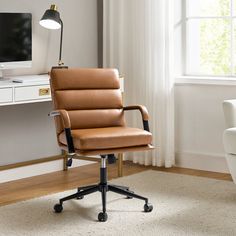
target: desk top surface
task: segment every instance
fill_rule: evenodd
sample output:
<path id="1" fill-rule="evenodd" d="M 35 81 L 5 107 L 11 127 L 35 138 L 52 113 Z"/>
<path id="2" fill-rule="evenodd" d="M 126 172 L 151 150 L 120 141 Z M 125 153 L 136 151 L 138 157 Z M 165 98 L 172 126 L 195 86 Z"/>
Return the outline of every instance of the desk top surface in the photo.
<path id="1" fill-rule="evenodd" d="M 13 87 L 18 87 L 31 86 L 44 84 L 49 84 L 49 76 L 46 74 L 42 75 L 34 75 L 18 76 L 3 78 L 5 79 L 0 79 L 0 88 Z M 18 81 L 19 82 L 14 82 L 14 81 Z"/>

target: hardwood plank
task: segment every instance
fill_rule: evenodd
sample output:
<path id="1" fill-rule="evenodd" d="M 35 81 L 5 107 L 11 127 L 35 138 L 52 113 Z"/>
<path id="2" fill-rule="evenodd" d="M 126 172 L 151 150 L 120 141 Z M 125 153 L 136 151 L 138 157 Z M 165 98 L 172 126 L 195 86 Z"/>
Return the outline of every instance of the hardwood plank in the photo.
<path id="1" fill-rule="evenodd" d="M 99 182 L 99 176 L 100 164 L 98 163 L 88 165 L 74 168 L 71 168 L 67 171 L 60 171 L 42 175 L 9 182 L 0 184 L 0 206 L 9 204 L 33 198 L 77 188 L 79 186 L 87 185 Z M 205 177 L 217 179 L 224 180 L 232 181 L 231 176 L 227 174 L 197 170 L 174 167 L 168 169 L 156 167 L 136 165 L 131 162 L 126 161 L 123 168 L 124 176 L 130 175 L 144 171 L 150 169 L 158 171 L 163 171 L 167 172 Z M 109 180 L 117 178 L 117 165 L 113 164 L 108 166 L 108 176 Z"/>

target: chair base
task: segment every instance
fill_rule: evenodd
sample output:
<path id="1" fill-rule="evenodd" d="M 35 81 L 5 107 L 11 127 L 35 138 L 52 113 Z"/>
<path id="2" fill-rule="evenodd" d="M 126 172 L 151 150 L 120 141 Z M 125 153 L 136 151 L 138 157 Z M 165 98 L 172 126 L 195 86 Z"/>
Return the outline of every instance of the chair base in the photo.
<path id="1" fill-rule="evenodd" d="M 56 204 L 54 207 L 55 212 L 58 213 L 62 212 L 63 208 L 63 203 L 68 200 L 75 199 L 83 199 L 85 195 L 87 195 L 96 192 L 101 192 L 102 202 L 102 210 L 103 211 L 98 214 L 98 221 L 104 222 L 107 221 L 108 216 L 106 212 L 106 195 L 108 191 L 114 192 L 125 196 L 129 199 L 134 198 L 140 199 L 145 201 L 144 210 L 144 212 L 150 212 L 153 210 L 153 206 L 148 202 L 148 198 L 138 195 L 133 192 L 129 190 L 129 187 L 109 184 L 107 182 L 107 175 L 106 160 L 106 156 L 102 156 L 102 159 L 100 171 L 100 183 L 96 185 L 85 186 L 83 187 L 78 188 L 77 192 L 76 193 L 69 196 L 63 198 L 59 200 L 59 204 Z"/>

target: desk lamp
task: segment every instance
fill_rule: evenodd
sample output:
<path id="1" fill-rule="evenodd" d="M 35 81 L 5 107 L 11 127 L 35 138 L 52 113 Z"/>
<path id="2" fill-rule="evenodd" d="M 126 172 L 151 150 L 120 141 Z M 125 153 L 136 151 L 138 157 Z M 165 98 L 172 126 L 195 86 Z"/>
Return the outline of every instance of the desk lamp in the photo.
<path id="1" fill-rule="evenodd" d="M 60 13 L 57 11 L 57 7 L 54 3 L 53 5 L 51 5 L 50 9 L 47 9 L 41 19 L 39 23 L 39 24 L 45 28 L 53 30 L 61 29 L 60 42 L 59 58 L 58 63 L 58 67 L 56 68 L 69 68 L 66 66 L 64 66 L 64 64 L 61 59 L 62 51 L 63 30 L 63 23 L 60 17 Z"/>

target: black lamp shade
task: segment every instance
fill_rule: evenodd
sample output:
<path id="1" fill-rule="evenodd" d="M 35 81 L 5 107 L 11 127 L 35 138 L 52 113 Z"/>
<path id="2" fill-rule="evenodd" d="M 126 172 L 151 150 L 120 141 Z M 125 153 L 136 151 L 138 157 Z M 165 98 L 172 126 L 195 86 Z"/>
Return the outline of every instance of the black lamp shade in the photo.
<path id="1" fill-rule="evenodd" d="M 40 23 L 40 25 L 46 28 L 51 29 L 57 29 L 61 28 L 61 21 L 59 12 L 55 10 L 49 9 L 47 10 L 46 10 L 39 23 Z"/>

